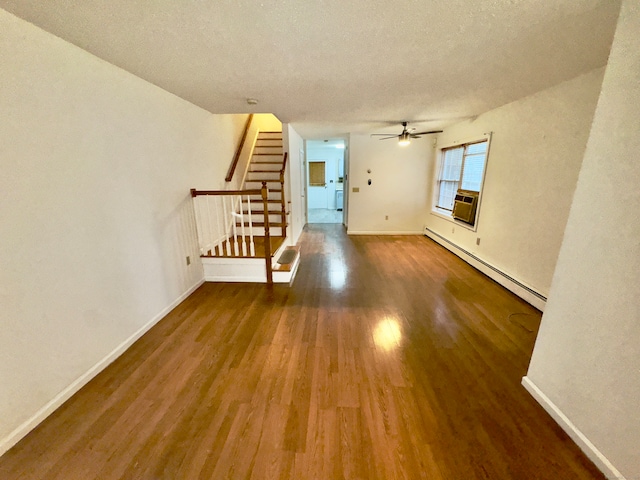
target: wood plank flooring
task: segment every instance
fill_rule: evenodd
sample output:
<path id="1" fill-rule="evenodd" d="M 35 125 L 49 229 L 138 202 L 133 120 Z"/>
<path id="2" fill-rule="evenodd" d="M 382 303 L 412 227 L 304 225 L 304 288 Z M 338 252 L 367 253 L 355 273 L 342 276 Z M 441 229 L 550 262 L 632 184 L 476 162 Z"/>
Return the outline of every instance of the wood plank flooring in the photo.
<path id="1" fill-rule="evenodd" d="M 292 287 L 276 285 L 205 284 L 36 429 L 0 459 L 1 479 L 408 479 L 453 480 L 496 479 L 583 480 L 604 478 L 520 385 L 533 347 L 540 313 L 427 238 L 419 236 L 346 236 L 341 225 L 312 225 L 304 232 L 299 272 Z"/>

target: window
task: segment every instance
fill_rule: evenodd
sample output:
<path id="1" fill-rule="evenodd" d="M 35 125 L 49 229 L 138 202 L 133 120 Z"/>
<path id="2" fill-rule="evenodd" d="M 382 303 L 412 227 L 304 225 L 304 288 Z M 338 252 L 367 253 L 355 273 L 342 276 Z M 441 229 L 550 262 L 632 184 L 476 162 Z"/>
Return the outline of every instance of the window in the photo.
<path id="1" fill-rule="evenodd" d="M 455 193 L 460 189 L 477 192 L 481 191 L 487 152 L 488 140 L 483 140 L 479 142 L 470 143 L 443 149 L 440 171 L 437 182 L 437 196 L 436 209 L 453 212 Z"/>
<path id="2" fill-rule="evenodd" d="M 314 161 L 309 163 L 309 186 L 326 186 L 325 173 L 325 161 Z"/>

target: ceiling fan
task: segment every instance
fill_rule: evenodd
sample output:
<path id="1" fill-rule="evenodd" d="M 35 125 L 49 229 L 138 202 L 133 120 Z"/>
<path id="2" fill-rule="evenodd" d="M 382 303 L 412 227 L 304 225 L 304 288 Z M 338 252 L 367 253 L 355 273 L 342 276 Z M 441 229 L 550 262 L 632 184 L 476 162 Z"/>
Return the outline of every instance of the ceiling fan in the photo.
<path id="1" fill-rule="evenodd" d="M 441 133 L 443 130 L 436 130 L 419 132 L 415 132 L 415 128 L 409 129 L 407 128 L 408 122 L 404 121 L 406 122 L 401 122 L 403 127 L 403 131 L 399 135 L 381 134 L 371 134 L 371 136 L 381 136 L 380 140 L 390 139 L 394 138 L 398 138 L 398 144 L 402 146 L 409 145 L 412 138 L 421 138 L 422 135 L 425 135 L 437 133 Z"/>

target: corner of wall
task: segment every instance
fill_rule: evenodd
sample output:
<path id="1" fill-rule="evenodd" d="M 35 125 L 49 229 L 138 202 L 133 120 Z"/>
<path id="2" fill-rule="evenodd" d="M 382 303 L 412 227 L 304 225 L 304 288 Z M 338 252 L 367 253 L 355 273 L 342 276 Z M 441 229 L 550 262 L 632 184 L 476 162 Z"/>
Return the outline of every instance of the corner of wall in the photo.
<path id="1" fill-rule="evenodd" d="M 522 385 L 531 395 L 545 410 L 554 420 L 571 438 L 595 465 L 606 475 L 608 480 L 625 480 L 625 478 L 604 455 L 573 423 L 537 386 L 527 375 L 522 378 Z"/>

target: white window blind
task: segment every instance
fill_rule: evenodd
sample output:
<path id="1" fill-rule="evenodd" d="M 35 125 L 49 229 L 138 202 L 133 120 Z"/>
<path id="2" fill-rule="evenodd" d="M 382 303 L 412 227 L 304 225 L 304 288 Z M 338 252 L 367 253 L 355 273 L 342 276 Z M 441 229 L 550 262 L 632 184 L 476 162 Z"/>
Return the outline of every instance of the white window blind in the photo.
<path id="1" fill-rule="evenodd" d="M 461 174 L 463 161 L 464 147 L 446 149 L 443 153 L 442 167 L 439 182 L 439 193 L 437 207 L 452 211 L 454 200 Z"/>
<path id="2" fill-rule="evenodd" d="M 458 189 L 480 192 L 485 168 L 488 143 L 486 139 L 480 142 L 470 143 L 442 150 L 442 160 L 440 174 L 438 178 L 438 197 L 435 207 L 452 212 L 456 193 Z"/>

